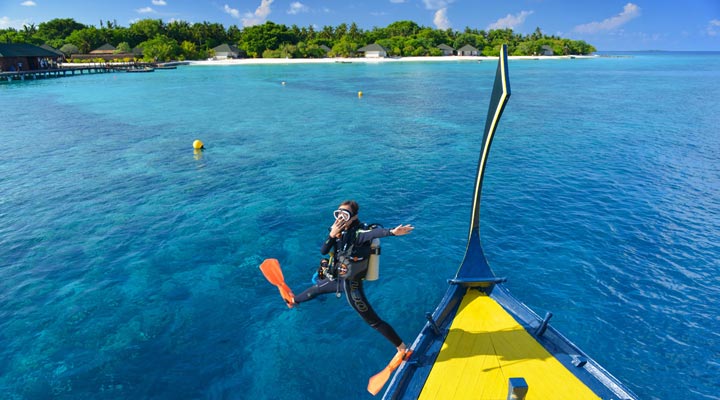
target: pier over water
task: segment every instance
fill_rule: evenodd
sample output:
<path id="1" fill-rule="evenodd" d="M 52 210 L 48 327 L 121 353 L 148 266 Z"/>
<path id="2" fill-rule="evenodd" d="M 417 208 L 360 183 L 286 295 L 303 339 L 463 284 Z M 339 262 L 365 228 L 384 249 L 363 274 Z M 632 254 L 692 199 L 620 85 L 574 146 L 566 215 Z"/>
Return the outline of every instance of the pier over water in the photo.
<path id="1" fill-rule="evenodd" d="M 158 66 L 154 63 L 126 62 L 128 63 L 97 63 L 79 66 L 77 65 L 35 70 L 19 71 L 10 71 L 0 72 L 0 83 L 6 83 L 16 81 L 35 80 L 89 74 L 120 72 L 125 72 L 129 70 L 134 70 L 146 68 L 154 68 Z"/>

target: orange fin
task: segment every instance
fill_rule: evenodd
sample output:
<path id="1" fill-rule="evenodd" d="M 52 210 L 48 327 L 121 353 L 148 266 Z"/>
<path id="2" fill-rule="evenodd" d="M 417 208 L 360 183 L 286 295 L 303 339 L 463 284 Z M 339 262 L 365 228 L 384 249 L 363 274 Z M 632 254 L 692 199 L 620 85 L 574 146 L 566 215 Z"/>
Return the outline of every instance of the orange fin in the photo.
<path id="1" fill-rule="evenodd" d="M 285 282 L 280 265 L 277 259 L 266 259 L 259 267 L 265 277 L 269 282 L 277 287 L 282 297 L 290 309 L 295 306 L 294 300 L 294 295 L 292 291 Z"/>
<path id="2" fill-rule="evenodd" d="M 403 352 L 400 351 L 393 357 L 388 365 L 381 371 L 369 379 L 367 390 L 373 395 L 377 395 L 382 389 L 392 374 L 402 363 L 404 361 L 408 360 L 413 352 L 412 350 L 407 350 Z"/>

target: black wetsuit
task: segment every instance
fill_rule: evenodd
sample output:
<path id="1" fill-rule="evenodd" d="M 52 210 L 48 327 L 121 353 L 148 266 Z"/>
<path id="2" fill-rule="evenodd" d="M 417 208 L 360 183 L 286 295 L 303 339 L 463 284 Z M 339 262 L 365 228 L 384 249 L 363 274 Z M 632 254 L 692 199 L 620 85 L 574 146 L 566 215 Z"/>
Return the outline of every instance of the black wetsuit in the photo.
<path id="1" fill-rule="evenodd" d="M 328 237 L 321 247 L 321 252 L 324 256 L 334 249 L 335 260 L 337 264 L 342 255 L 358 260 L 359 269 L 352 277 L 344 278 L 338 277 L 334 281 L 327 278 L 322 279 L 299 295 L 294 298 L 296 303 L 307 301 L 321 294 L 336 293 L 344 292 L 351 307 L 372 327 L 378 331 L 396 347 L 402 345 L 402 340 L 390 325 L 381 319 L 374 311 L 368 302 L 363 289 L 363 280 L 367 271 L 366 267 L 370 253 L 370 246 L 373 239 L 392 236 L 389 229 L 379 228 L 364 231 L 360 222 L 356 221 L 338 238 Z"/>

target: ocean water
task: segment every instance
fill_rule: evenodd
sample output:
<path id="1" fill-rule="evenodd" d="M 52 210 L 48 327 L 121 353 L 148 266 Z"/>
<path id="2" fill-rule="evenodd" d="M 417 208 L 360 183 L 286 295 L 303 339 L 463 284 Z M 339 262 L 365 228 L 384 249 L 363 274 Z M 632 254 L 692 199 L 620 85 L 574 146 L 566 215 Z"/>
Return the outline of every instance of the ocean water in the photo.
<path id="1" fill-rule="evenodd" d="M 495 69 L 495 62 L 295 65 L 227 67 L 187 67 L 148 74 L 104 74 L 0 85 L 0 333 L 0 398 L 9 399 L 364 399 L 367 379 L 383 367 L 395 349 L 356 315 L 344 301 L 331 296 L 289 310 L 256 268 L 265 257 L 279 258 L 288 284 L 298 293 L 308 285 L 335 207 L 343 199 L 357 199 L 363 221 L 417 226 L 411 235 L 384 240 L 380 280 L 365 285 L 372 306 L 410 344 L 425 322 L 424 313 L 435 308 L 463 256 L 480 139 Z M 554 312 L 553 324 L 643 399 L 720 399 L 720 53 L 642 53 L 592 60 L 510 61 L 511 97 L 495 139 L 486 172 L 480 229 L 489 262 L 497 274 L 508 277 L 508 289 L 539 313 Z M 195 155 L 190 144 L 199 138 L 208 149 Z"/>

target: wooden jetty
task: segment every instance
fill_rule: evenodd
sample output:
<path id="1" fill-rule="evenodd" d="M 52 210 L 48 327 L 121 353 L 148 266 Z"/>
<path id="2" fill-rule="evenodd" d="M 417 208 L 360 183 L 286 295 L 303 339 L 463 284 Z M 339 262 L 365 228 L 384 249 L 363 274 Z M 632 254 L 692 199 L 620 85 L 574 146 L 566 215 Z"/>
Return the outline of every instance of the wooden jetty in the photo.
<path id="1" fill-rule="evenodd" d="M 133 69 L 154 68 L 154 63 L 144 63 L 130 62 L 128 63 L 97 63 L 79 66 L 63 66 L 55 68 L 21 71 L 10 71 L 0 72 L 0 83 L 13 82 L 54 78 L 71 76 L 89 74 L 121 72 Z"/>

